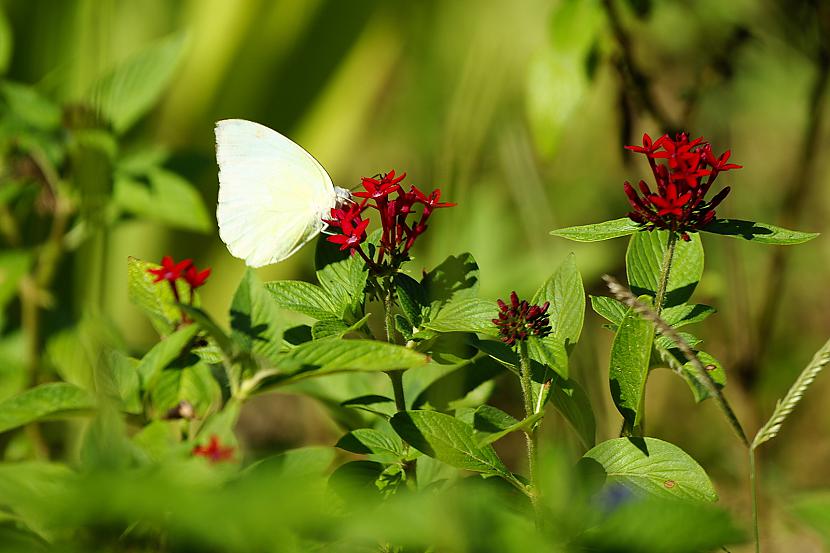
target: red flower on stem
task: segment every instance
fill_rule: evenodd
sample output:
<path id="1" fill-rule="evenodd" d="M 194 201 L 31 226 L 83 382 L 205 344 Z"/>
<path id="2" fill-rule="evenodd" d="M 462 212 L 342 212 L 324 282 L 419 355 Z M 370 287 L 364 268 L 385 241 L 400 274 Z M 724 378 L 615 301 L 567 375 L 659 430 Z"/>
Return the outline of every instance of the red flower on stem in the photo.
<path id="1" fill-rule="evenodd" d="M 385 174 L 362 179 L 363 190 L 354 193 L 353 197 L 362 199 L 361 203 L 354 203 L 345 208 L 341 206 L 331 209 L 330 218 L 323 221 L 333 228 L 339 229 L 340 233 L 329 236 L 327 240 L 340 246 L 341 250 L 349 250 L 362 256 L 369 266 L 376 270 L 383 266 L 386 258 L 389 265 L 396 266 L 408 258 L 408 253 L 418 237 L 426 231 L 428 221 L 435 209 L 455 206 L 453 203 L 439 201 L 441 193 L 438 188 L 427 195 L 413 185 L 407 192 L 401 184 L 406 174 L 397 175 L 393 170 Z M 378 210 L 382 232 L 376 259 L 372 259 L 361 246 L 366 239 L 366 231 L 370 220 L 363 218 L 364 211 L 371 208 Z"/>
<path id="2" fill-rule="evenodd" d="M 549 307 L 549 302 L 539 305 L 532 305 L 525 300 L 519 300 L 517 293 L 512 291 L 509 304 L 500 299 L 496 301 L 500 311 L 497 318 L 491 321 L 498 327 L 502 342 L 512 346 L 521 341 L 525 341 L 531 335 L 542 337 L 549 335 L 552 329 L 547 311 Z"/>
<path id="3" fill-rule="evenodd" d="M 190 303 L 193 304 L 195 289 L 204 285 L 211 272 L 210 267 L 200 272 L 189 258 L 177 263 L 173 260 L 171 256 L 163 256 L 160 268 L 150 268 L 146 271 L 155 276 L 154 283 L 158 283 L 164 281 L 168 282 L 177 303 L 181 302 L 176 282 L 181 278 L 189 285 L 190 291 Z"/>
<path id="4" fill-rule="evenodd" d="M 643 136 L 643 146 L 625 146 L 628 150 L 644 154 L 647 158 L 655 179 L 656 193 L 643 181 L 639 181 L 639 194 L 629 182 L 624 182 L 624 190 L 634 210 L 627 216 L 648 230 L 661 229 L 678 232 L 685 241 L 690 239 L 688 233 L 698 231 L 715 219 L 715 209 L 728 194 L 731 188 L 725 187 L 709 201 L 704 198 L 720 173 L 735 169 L 741 169 L 740 165 L 728 163 L 731 152 L 727 151 L 719 157 L 712 152 L 711 145 L 702 138 L 690 140 L 686 133 L 680 133 L 673 139 L 667 134 L 654 141 L 647 134 Z"/>
<path id="5" fill-rule="evenodd" d="M 210 438 L 208 445 L 197 445 L 192 451 L 193 455 L 207 458 L 210 462 L 214 463 L 222 461 L 228 461 L 232 459 L 234 452 L 234 448 L 229 446 L 222 446 L 217 435 L 213 434 Z"/>

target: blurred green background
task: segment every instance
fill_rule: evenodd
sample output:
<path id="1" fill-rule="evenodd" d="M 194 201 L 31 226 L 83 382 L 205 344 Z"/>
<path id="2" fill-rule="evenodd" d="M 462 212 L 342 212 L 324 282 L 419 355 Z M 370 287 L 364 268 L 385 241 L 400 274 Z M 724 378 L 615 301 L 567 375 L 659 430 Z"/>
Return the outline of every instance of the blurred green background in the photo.
<path id="1" fill-rule="evenodd" d="M 5 0 L 0 35 L 0 60 L 8 80 L 27 83 L 67 105 L 82 99 L 95 79 L 149 44 L 177 33 L 184 41 L 169 84 L 150 114 L 128 130 L 124 141 L 136 150 L 149 147 L 170 152 L 165 165 L 195 185 L 212 215 L 217 192 L 213 124 L 221 118 L 245 118 L 270 126 L 304 146 L 326 167 L 336 184 L 349 189 L 363 177 L 395 168 L 420 187 L 437 187 L 459 207 L 439 213 L 416 253 L 413 269 L 429 268 L 449 254 L 471 251 L 481 267 L 483 297 L 504 297 L 513 289 L 528 295 L 573 250 L 589 292 L 604 295 L 600 274 L 622 275 L 625 246 L 622 240 L 582 246 L 547 236 L 551 229 L 621 217 L 629 210 L 621 182 L 647 178 L 648 166 L 622 146 L 678 128 L 708 138 L 717 152 L 729 149 L 744 168 L 725 177 L 733 192 L 717 213 L 826 233 L 830 195 L 827 177 L 827 94 L 830 57 L 828 7 L 824 1 L 744 0 L 557 2 L 537 0 L 378 1 L 296 0 L 141 0 Z M 750 434 L 764 421 L 804 364 L 830 333 L 830 297 L 826 292 L 830 243 L 825 237 L 785 251 L 706 235 L 707 268 L 695 299 L 720 310 L 699 333 L 730 374 L 727 392 Z M 202 295 L 205 308 L 223 322 L 244 267 L 221 244 L 212 218 L 208 233 L 190 232 L 136 218 L 109 228 L 100 242 L 101 271 L 90 271 L 81 256 L 66 258 L 58 269 L 59 295 L 45 317 L 55 331 L 93 310 L 112 321 L 132 352 L 144 352 L 157 338 L 150 325 L 127 300 L 126 256 L 156 260 L 168 254 L 214 268 Z M 818 380 L 779 439 L 761 457 L 769 533 L 790 551 L 817 551 L 813 537 L 782 514 L 789 494 L 830 485 L 830 415 L 823 398 L 830 390 L 830 378 Z M 712 405 L 695 406 L 685 384 L 666 371 L 650 379 L 649 433 L 679 444 L 711 472 L 728 505 L 745 514 L 748 508 L 742 451 Z M 615 436 L 619 425 L 607 387 L 607 359 L 612 335 L 589 313 L 571 372 L 588 388 L 599 416 L 599 439 Z M 289 434 L 295 443 L 331 443 L 326 423 L 298 430 L 284 420 L 313 406 L 282 402 L 274 412 L 249 422 Z M 312 246 L 287 261 L 260 271 L 262 279 L 313 278 Z M 12 378 L 15 348 L 6 345 L 0 378 Z M 61 301 L 78 291 L 89 303 Z M 553 440 L 561 429 L 552 423 L 546 431 Z M 510 402 L 515 389 L 498 390 Z"/>

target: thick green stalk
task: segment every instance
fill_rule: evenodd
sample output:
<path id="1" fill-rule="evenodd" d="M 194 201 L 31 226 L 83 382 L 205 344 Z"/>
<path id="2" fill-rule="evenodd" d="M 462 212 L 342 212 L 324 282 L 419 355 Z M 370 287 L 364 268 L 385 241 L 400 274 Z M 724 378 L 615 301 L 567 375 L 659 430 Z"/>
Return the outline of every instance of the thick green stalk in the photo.
<path id="1" fill-rule="evenodd" d="M 670 277 L 672 264 L 677 242 L 677 235 L 674 231 L 669 231 L 667 243 L 662 262 L 660 278 L 656 292 L 655 305 L 655 309 L 658 317 L 661 313 L 665 302 L 665 298 Z"/>
<path id="2" fill-rule="evenodd" d="M 519 341 L 519 347 L 520 369 L 520 378 L 525 414 L 525 418 L 532 416 L 534 413 L 533 395 L 530 360 L 527 345 L 525 341 Z M 537 432 L 535 428 L 531 427 L 525 431 L 527 447 L 529 476 L 530 498 L 537 516 L 537 525 L 540 519 L 539 514 L 537 478 Z"/>

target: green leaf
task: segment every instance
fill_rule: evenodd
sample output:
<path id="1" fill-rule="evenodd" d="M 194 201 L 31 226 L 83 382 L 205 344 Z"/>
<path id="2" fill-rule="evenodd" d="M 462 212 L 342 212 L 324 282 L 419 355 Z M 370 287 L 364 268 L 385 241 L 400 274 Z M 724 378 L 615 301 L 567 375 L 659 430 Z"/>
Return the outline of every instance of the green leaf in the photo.
<path id="1" fill-rule="evenodd" d="M 18 119 L 35 129 L 44 130 L 56 130 L 60 125 L 62 115 L 60 107 L 42 95 L 34 87 L 7 81 L 0 85 L 0 90 L 9 107 L 9 111 Z"/>
<path id="2" fill-rule="evenodd" d="M 619 326 L 612 345 L 609 376 L 612 397 L 617 408 L 624 418 L 628 427 L 633 430 L 640 424 L 653 340 L 655 335 L 655 329 L 652 323 L 643 319 L 630 308 Z M 641 297 L 639 301 L 650 302 L 650 298 Z"/>
<path id="3" fill-rule="evenodd" d="M 90 103 L 98 109 L 112 124 L 114 129 L 119 133 L 126 130 L 152 108 L 175 74 L 176 68 L 182 55 L 186 39 L 182 33 L 176 33 L 157 42 L 130 57 L 94 84 L 89 93 Z"/>
<path id="4" fill-rule="evenodd" d="M 281 376 L 293 380 L 337 372 L 350 371 L 362 371 L 371 372 L 413 368 L 426 364 L 428 360 L 426 356 L 411 349 L 389 343 L 369 340 L 322 339 L 302 344 L 281 357 L 279 366 L 293 365 L 295 369 L 287 371 Z"/>
<path id="5" fill-rule="evenodd" d="M 117 175 L 114 184 L 113 202 L 123 212 L 152 221 L 157 221 L 174 228 L 206 233 L 213 228 L 213 223 L 200 194 L 194 185 L 176 173 L 160 168 L 154 168 L 140 178 L 124 174 Z"/>
<path id="6" fill-rule="evenodd" d="M 371 315 L 367 315 L 352 325 L 348 325 L 340 319 L 325 319 L 317 321 L 312 327 L 312 335 L 313 339 L 318 340 L 324 338 L 334 337 L 341 338 L 351 332 L 357 331 L 367 323 Z"/>
<path id="7" fill-rule="evenodd" d="M 392 427 L 406 442 L 422 453 L 460 469 L 491 475 L 496 475 L 511 481 L 515 479 L 490 445 L 478 446 L 475 436 L 475 430 L 472 426 L 446 414 L 428 411 L 407 411 L 397 413 L 391 420 Z"/>
<path id="8" fill-rule="evenodd" d="M 556 230 L 550 232 L 551 235 L 568 239 L 579 242 L 590 242 L 601 241 L 634 234 L 640 230 L 639 225 L 626 217 L 601 223 L 579 226 L 569 227 Z"/>
<path id="9" fill-rule="evenodd" d="M 494 302 L 475 298 L 455 300 L 446 304 L 433 319 L 424 324 L 425 328 L 440 332 L 469 332 L 489 334 L 493 335 L 497 334 L 497 329 L 491 320 L 498 315 L 498 308 Z"/>
<path id="10" fill-rule="evenodd" d="M 551 335 L 541 339 L 536 336 L 529 336 L 527 342 L 528 348 L 528 352 L 531 358 L 545 366 L 551 368 L 564 379 L 567 379 L 569 375 L 568 356 L 564 344 L 555 336 Z"/>
<path id="11" fill-rule="evenodd" d="M 335 446 L 350 452 L 360 454 L 368 454 L 381 455 L 395 459 L 402 457 L 404 454 L 404 446 L 402 441 L 397 435 L 389 433 L 384 433 L 374 429 L 368 428 L 363 428 L 354 430 L 342 436 Z"/>
<path id="12" fill-rule="evenodd" d="M 89 411 L 95 408 L 94 398 L 87 392 L 73 385 L 66 383 L 50 383 L 37 386 L 17 395 L 0 402 L 0 432 L 4 432 L 17 427 L 45 418 L 57 418 L 71 415 L 81 411 Z"/>
<path id="13" fill-rule="evenodd" d="M 670 325 L 677 328 L 702 321 L 712 314 L 716 312 L 716 309 L 710 306 L 702 304 L 684 304 L 686 303 L 672 307 L 664 308 L 660 316 Z"/>
<path id="14" fill-rule="evenodd" d="M 717 495 L 708 476 L 697 462 L 677 446 L 661 440 L 648 438 L 622 438 L 612 439 L 601 443 L 586 453 L 583 459 L 590 459 L 602 465 L 610 482 L 621 484 L 635 493 L 644 493 L 662 497 L 716 502 Z"/>
<path id="15" fill-rule="evenodd" d="M 231 337 L 242 349 L 275 362 L 282 346 L 282 329 L 281 315 L 277 305 L 270 294 L 256 275 L 253 269 L 248 268 L 245 273 L 234 296 L 230 310 L 231 324 Z"/>
<path id="16" fill-rule="evenodd" d="M 420 327 L 423 319 L 424 312 L 429 305 L 424 289 L 420 283 L 408 275 L 401 273 L 394 274 L 394 282 L 400 307 L 409 324 L 410 329 Z"/>
<path id="17" fill-rule="evenodd" d="M 548 394 L 548 400 L 570 425 L 586 448 L 594 447 L 596 438 L 596 423 L 591 404 L 587 394 L 577 382 L 571 379 L 564 380 L 556 375 L 551 382 Z"/>
<path id="18" fill-rule="evenodd" d="M 479 283 L 479 267 L 471 254 L 463 253 L 456 256 L 450 256 L 432 270 L 426 273 L 421 283 L 427 300 L 430 306 L 430 317 L 434 316 L 444 304 L 454 301 L 477 298 Z"/>
<path id="19" fill-rule="evenodd" d="M 332 243 L 320 238 L 317 242 L 317 247 L 315 255 L 316 275 L 330 302 L 334 309 L 334 314 L 339 318 L 350 318 L 359 311 L 359 307 L 363 305 L 365 298 L 365 289 L 368 276 L 368 270 L 364 261 L 359 255 L 351 255 L 347 252 L 342 252 Z"/>
<path id="20" fill-rule="evenodd" d="M 159 374 L 151 393 L 151 400 L 157 416 L 163 416 L 182 401 L 186 401 L 193 405 L 196 415 L 201 418 L 213 407 L 218 406 L 221 401 L 221 389 L 213 376 L 209 367 L 200 361 L 190 364 L 174 364 L 166 368 Z"/>
<path id="21" fill-rule="evenodd" d="M 142 412 L 142 408 L 140 394 L 140 382 L 138 370 L 139 361 L 130 357 L 119 351 L 111 351 L 108 356 L 107 363 L 115 389 L 121 402 L 121 407 L 123 411 L 133 414 L 138 414 Z"/>
<path id="22" fill-rule="evenodd" d="M 603 296 L 590 296 L 591 304 L 594 311 L 601 316 L 613 324 L 618 325 L 624 317 L 628 308 L 625 305 L 614 298 Z"/>
<path id="23" fill-rule="evenodd" d="M 454 402 L 463 398 L 486 382 L 505 373 L 503 368 L 497 361 L 485 356 L 464 363 L 459 367 L 437 378 L 419 392 L 412 403 L 413 408 L 419 409 L 428 407 L 440 411 L 445 411 L 452 408 Z"/>
<path id="24" fill-rule="evenodd" d="M 540 288 L 534 295 L 531 303 L 540 305 L 546 302 L 550 302 L 549 314 L 554 336 L 558 338 L 570 353 L 579 338 L 584 321 L 585 303 L 585 294 L 581 277 L 575 261 L 575 256 L 571 252 L 556 271 Z"/>
<path id="25" fill-rule="evenodd" d="M 655 296 L 661 275 L 664 253 L 667 247 L 668 232 L 656 230 L 651 232 L 641 232 L 632 236 L 626 254 L 626 267 L 629 284 L 634 294 Z M 699 234 L 690 234 L 690 241 L 677 240 L 663 307 L 670 307 L 682 304 L 690 298 L 702 275 L 704 266 L 704 253 Z"/>
<path id="26" fill-rule="evenodd" d="M 612 508 L 611 512 L 579 538 L 580 551 L 656 553 L 693 553 L 727 551 L 724 544 L 740 544 L 746 541 L 745 535 L 731 519 L 726 511 L 711 504 L 692 501 L 650 497 L 626 502 Z M 622 495 L 617 491 L 609 493 L 612 497 Z"/>
<path id="27" fill-rule="evenodd" d="M 790 230 L 768 224 L 734 219 L 720 219 L 714 221 L 701 230 L 712 233 L 764 244 L 789 245 L 804 243 L 817 237 L 820 233 L 810 233 Z"/>
<path id="28" fill-rule="evenodd" d="M 167 282 L 154 283 L 154 275 L 147 272 L 150 268 L 157 269 L 159 265 L 140 260 L 133 257 L 128 257 L 128 293 L 130 300 L 146 314 L 157 331 L 163 335 L 170 334 L 181 320 L 181 313 L 175 302 L 172 290 Z M 181 283 L 178 288 L 180 297 L 186 298 L 189 291 L 186 283 Z"/>
<path id="29" fill-rule="evenodd" d="M 143 388 L 152 387 L 152 383 L 165 367 L 181 356 L 186 347 L 191 344 L 199 328 L 196 324 L 191 324 L 183 327 L 159 341 L 139 362 L 137 369 Z"/>
<path id="30" fill-rule="evenodd" d="M 718 360 L 708 353 L 703 351 L 696 351 L 697 356 L 712 379 L 717 387 L 722 388 L 726 385 L 727 379 L 726 373 L 722 365 Z M 712 396 L 703 386 L 695 375 L 696 371 L 691 362 L 686 361 L 682 366 L 683 376 L 693 393 L 696 402 L 700 402 Z M 682 353 L 677 352 L 680 356 Z"/>
<path id="31" fill-rule="evenodd" d="M 528 429 L 544 417 L 544 411 L 541 411 L 521 421 L 516 419 L 510 415 L 494 407 L 487 405 L 483 405 L 476 409 L 473 419 L 473 426 L 475 430 L 475 436 L 479 445 L 483 445 L 490 444 L 502 438 L 511 433 Z"/>
<path id="32" fill-rule="evenodd" d="M 234 359 L 238 354 L 238 349 L 236 344 L 231 338 L 209 315 L 199 308 L 187 305 L 181 304 L 178 307 L 200 328 L 205 331 L 218 349 L 229 359 Z M 209 352 L 209 356 L 214 357 L 213 352 Z M 194 349 L 194 352 L 199 351 Z"/>
<path id="33" fill-rule="evenodd" d="M 328 319 L 337 316 L 335 307 L 330 300 L 324 289 L 308 282 L 300 281 L 286 280 L 282 281 L 274 281 L 265 283 L 265 287 L 279 307 L 301 313 L 318 320 Z"/>

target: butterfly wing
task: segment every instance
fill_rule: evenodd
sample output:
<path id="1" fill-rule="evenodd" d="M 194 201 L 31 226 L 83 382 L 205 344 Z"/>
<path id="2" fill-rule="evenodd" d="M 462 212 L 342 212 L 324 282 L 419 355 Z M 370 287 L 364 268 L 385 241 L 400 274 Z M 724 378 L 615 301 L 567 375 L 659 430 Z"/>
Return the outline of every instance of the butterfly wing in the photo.
<path id="1" fill-rule="evenodd" d="M 245 260 L 249 266 L 258 267 L 284 260 L 317 235 L 324 225 L 321 218 L 336 201 L 333 183 L 324 169 L 311 155 L 298 145 L 275 131 L 258 123 L 237 119 L 217 121 L 215 130 L 220 182 L 217 212 L 220 236 L 232 255 Z"/>

